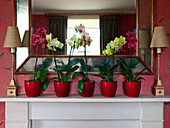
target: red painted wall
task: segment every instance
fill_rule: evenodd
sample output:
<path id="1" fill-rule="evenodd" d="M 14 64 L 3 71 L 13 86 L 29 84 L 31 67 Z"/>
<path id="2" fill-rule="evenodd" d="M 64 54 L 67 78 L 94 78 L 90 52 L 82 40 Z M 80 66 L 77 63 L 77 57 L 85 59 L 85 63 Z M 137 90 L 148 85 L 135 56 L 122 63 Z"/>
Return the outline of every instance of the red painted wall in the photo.
<path id="1" fill-rule="evenodd" d="M 134 30 L 136 27 L 136 14 L 123 14 L 119 17 L 120 35 L 121 35 L 125 36 L 128 31 L 134 31 Z M 43 27 L 47 30 L 47 34 L 49 32 L 48 28 L 49 24 L 49 20 L 47 15 L 33 15 L 32 18 L 32 25 L 34 29 L 37 29 Z"/>
<path id="2" fill-rule="evenodd" d="M 120 35 L 125 36 L 127 35 L 125 34 L 129 31 L 133 32 L 136 27 L 136 14 L 122 14 L 119 18 L 119 26 L 120 30 L 119 28 L 120 32 Z"/>
<path id="3" fill-rule="evenodd" d="M 3 46 L 5 36 L 7 28 L 10 24 L 11 26 L 13 22 L 13 0 L 1 0 L 0 3 L 0 54 L 0 95 L 6 95 L 6 89 L 9 84 L 11 77 L 11 60 L 10 49 L 4 49 Z M 170 4 L 168 0 L 154 0 L 155 4 L 154 8 L 155 18 L 154 23 L 155 21 L 155 25 L 161 25 L 165 26 L 169 41 L 170 43 L 170 24 L 169 20 L 170 16 L 170 7 L 169 9 Z M 170 48 L 168 48 L 163 50 L 163 52 L 161 56 L 161 76 L 162 82 L 165 87 L 165 91 L 166 95 L 170 95 L 170 84 L 169 86 L 170 80 L 170 60 L 168 56 L 170 56 Z M 144 76 L 146 80 L 142 82 L 142 93 L 151 93 L 151 87 L 154 83 L 154 77 L 156 78 L 156 76 L 153 76 L 147 75 L 149 76 Z M 29 76 L 25 75 L 17 75 L 19 76 L 15 76 L 16 80 L 16 84 L 18 85 L 19 89 L 19 93 L 24 93 L 23 83 L 26 78 L 27 80 Z M 165 113 L 165 128 L 170 128 L 170 106 L 166 105 L 164 115 Z M 5 106 L 4 103 L 0 103 L 0 128 L 4 128 L 4 122 L 5 118 L 4 111 Z M 122 94 L 122 84 L 121 84 L 125 77 L 121 76 L 118 79 L 119 85 L 118 92 Z M 100 79 L 96 77 L 92 78 L 97 81 L 95 93 L 99 93 L 99 83 Z M 74 84 L 71 89 L 72 93 L 76 92 L 76 88 L 77 84 Z M 48 92 L 53 92 L 53 87 L 51 83 L 47 91 Z M 156 70 L 156 62 L 154 66 Z"/>
<path id="4" fill-rule="evenodd" d="M 49 19 L 47 15 L 32 15 L 32 26 L 35 30 L 36 29 L 43 27 L 46 29 L 47 33 L 49 33 L 49 29 L 48 31 L 49 25 Z"/>

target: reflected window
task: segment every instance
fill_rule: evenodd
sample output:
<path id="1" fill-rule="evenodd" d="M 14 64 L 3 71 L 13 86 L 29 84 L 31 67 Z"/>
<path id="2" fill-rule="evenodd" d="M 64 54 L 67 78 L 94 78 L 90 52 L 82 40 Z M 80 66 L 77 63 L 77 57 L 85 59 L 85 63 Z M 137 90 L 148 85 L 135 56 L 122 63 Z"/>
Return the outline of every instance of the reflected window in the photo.
<path id="1" fill-rule="evenodd" d="M 87 55 L 100 55 L 100 30 L 99 25 L 100 27 L 99 22 L 99 16 L 95 15 L 96 16 L 68 16 L 67 29 L 67 38 L 71 38 L 76 32 L 75 33 L 75 28 L 76 24 L 77 26 L 81 24 L 83 24 L 85 27 L 86 32 L 88 32 L 90 37 L 91 37 L 93 41 L 91 45 L 89 46 L 91 47 L 87 46 Z M 79 50 L 75 49 L 73 55 L 84 55 L 84 47 L 79 47 Z M 71 46 L 67 45 L 67 55 L 69 55 L 70 47 Z"/>

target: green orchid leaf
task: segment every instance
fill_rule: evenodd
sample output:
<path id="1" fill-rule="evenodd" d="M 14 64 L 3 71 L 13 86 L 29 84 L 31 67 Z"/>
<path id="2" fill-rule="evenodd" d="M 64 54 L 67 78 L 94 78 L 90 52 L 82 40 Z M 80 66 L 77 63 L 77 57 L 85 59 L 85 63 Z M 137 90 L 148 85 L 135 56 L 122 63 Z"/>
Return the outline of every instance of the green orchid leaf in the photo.
<path id="1" fill-rule="evenodd" d="M 80 75 L 84 80 L 86 80 L 86 76 L 84 72 L 81 72 Z"/>
<path id="2" fill-rule="evenodd" d="M 73 81 L 78 75 L 80 75 L 81 72 L 74 72 L 72 76 Z"/>
<path id="3" fill-rule="evenodd" d="M 42 81 L 40 82 L 44 82 L 46 80 L 47 72 L 46 70 L 40 70 L 36 72 L 36 79 Z"/>
<path id="4" fill-rule="evenodd" d="M 46 58 L 42 63 L 42 69 L 47 70 L 48 70 L 48 68 L 52 63 L 52 58 Z"/>
<path id="5" fill-rule="evenodd" d="M 63 74 L 61 70 L 57 70 L 60 75 L 62 82 L 63 80 Z"/>
<path id="6" fill-rule="evenodd" d="M 50 81 L 47 79 L 46 81 L 42 83 L 42 88 L 41 86 L 43 92 L 44 91 L 48 88 L 48 86 Z"/>
<path id="7" fill-rule="evenodd" d="M 81 95 L 83 90 L 84 84 L 84 80 L 83 79 L 79 81 L 78 86 L 78 91 L 79 95 Z"/>
<path id="8" fill-rule="evenodd" d="M 144 72 L 146 68 L 146 66 L 143 70 L 136 75 L 135 79 L 143 72 Z"/>
<path id="9" fill-rule="evenodd" d="M 136 68 L 136 65 L 140 63 L 138 59 L 134 58 L 132 60 L 131 58 L 131 63 L 128 64 L 129 68 L 131 69 Z"/>
<path id="10" fill-rule="evenodd" d="M 118 64 L 114 65 L 113 65 L 111 69 L 110 68 L 109 72 L 113 72 L 115 69 L 116 68 L 118 67 Z"/>
<path id="11" fill-rule="evenodd" d="M 144 80 L 146 80 L 142 77 L 138 77 L 134 80 L 138 82 L 143 79 Z"/>
<path id="12" fill-rule="evenodd" d="M 102 77 L 104 80 L 107 76 L 101 73 L 93 73 L 93 75 Z"/>
<path id="13" fill-rule="evenodd" d="M 64 76 L 63 75 L 64 79 L 67 79 L 67 76 L 70 75 L 71 72 L 75 72 L 79 67 L 80 66 L 75 66 L 72 68 L 68 71 L 67 70 L 67 74 L 66 72 Z"/>
<path id="14" fill-rule="evenodd" d="M 57 71 L 56 67 L 51 67 L 53 68 L 49 68 L 55 71 L 56 73 Z"/>
<path id="15" fill-rule="evenodd" d="M 83 59 L 81 58 L 80 57 L 79 62 L 81 66 L 81 70 L 82 70 L 86 69 L 86 65 Z"/>
<path id="16" fill-rule="evenodd" d="M 98 68 L 102 65 L 94 65 L 93 68 Z"/>
<path id="17" fill-rule="evenodd" d="M 43 83 L 42 81 L 42 91 L 45 91 L 48 87 L 50 81 L 53 80 L 53 79 L 58 80 L 58 77 L 54 77 L 49 79 L 47 77 Z"/>
<path id="18" fill-rule="evenodd" d="M 64 63 L 61 59 L 61 61 L 57 59 L 56 58 L 56 63 L 60 63 L 60 64 L 64 65 Z"/>
<path id="19" fill-rule="evenodd" d="M 104 66 L 100 66 L 98 67 L 100 71 L 101 72 L 107 74 L 108 72 L 108 71 Z"/>
<path id="20" fill-rule="evenodd" d="M 75 66 L 69 70 L 67 74 L 69 75 L 71 72 L 75 72 L 79 67 L 80 66 Z"/>
<path id="21" fill-rule="evenodd" d="M 64 65 L 65 66 L 61 65 L 57 65 L 57 69 L 63 71 L 67 71 L 67 67 Z M 55 70 L 57 73 L 56 68 L 56 67 L 54 67 L 53 71 L 55 68 Z"/>
<path id="22" fill-rule="evenodd" d="M 69 76 L 67 76 L 64 81 L 65 82 L 71 81 L 71 77 Z"/>
<path id="23" fill-rule="evenodd" d="M 71 60 L 69 66 L 70 68 L 79 63 L 80 61 L 80 59 L 79 58 L 75 58 Z"/>
<path id="24" fill-rule="evenodd" d="M 124 62 L 121 63 L 121 64 L 124 69 L 128 71 L 129 70 L 129 66 Z"/>
<path id="25" fill-rule="evenodd" d="M 112 79 L 114 79 L 118 77 L 119 76 L 112 76 L 114 77 L 110 77 L 109 80 L 110 81 L 117 81 Z"/>

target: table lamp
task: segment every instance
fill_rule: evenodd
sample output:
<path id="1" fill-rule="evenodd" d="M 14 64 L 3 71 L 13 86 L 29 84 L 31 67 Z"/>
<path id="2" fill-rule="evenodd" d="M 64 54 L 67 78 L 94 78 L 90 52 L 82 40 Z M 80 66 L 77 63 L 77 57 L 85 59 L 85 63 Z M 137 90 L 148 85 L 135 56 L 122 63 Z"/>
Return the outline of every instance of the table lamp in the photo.
<path id="1" fill-rule="evenodd" d="M 23 40 L 22 41 L 23 47 L 29 47 L 29 30 L 26 30 L 24 34 Z"/>
<path id="2" fill-rule="evenodd" d="M 163 26 L 158 26 L 154 28 L 154 31 L 151 44 L 150 47 L 151 48 L 157 48 L 158 60 L 158 77 L 156 85 L 154 88 L 154 95 L 157 96 L 164 96 L 164 88 L 161 81 L 160 76 L 160 62 L 161 48 L 168 48 L 169 46 L 168 40 L 167 37 L 166 32 Z"/>
<path id="3" fill-rule="evenodd" d="M 150 47 L 150 43 L 149 32 L 148 30 L 139 30 L 139 49 L 141 50 L 142 58 L 146 63 L 145 58 L 146 60 L 146 55 L 147 51 Z"/>
<path id="4" fill-rule="evenodd" d="M 4 43 L 4 47 L 9 48 L 11 48 L 12 60 L 12 79 L 9 86 L 7 88 L 7 96 L 16 96 L 16 88 L 14 78 L 14 71 L 13 73 L 14 68 L 13 61 L 14 63 L 15 53 L 16 52 L 15 49 L 17 47 L 23 46 L 22 45 L 18 29 L 16 26 L 9 26 L 7 30 L 5 39 Z"/>

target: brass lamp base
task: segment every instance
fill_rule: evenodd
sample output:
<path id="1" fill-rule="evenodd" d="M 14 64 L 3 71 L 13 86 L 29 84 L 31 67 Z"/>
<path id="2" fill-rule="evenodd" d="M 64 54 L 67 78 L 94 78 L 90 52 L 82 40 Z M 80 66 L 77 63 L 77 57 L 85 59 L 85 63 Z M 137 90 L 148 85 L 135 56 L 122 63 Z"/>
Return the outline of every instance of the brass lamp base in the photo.
<path id="1" fill-rule="evenodd" d="M 7 96 L 12 97 L 16 97 L 16 87 L 13 79 L 12 79 L 9 86 L 7 88 Z"/>
<path id="2" fill-rule="evenodd" d="M 162 86 L 161 80 L 158 80 L 158 81 L 155 87 L 154 88 L 154 95 L 157 96 L 165 96 L 164 92 L 165 88 Z"/>

